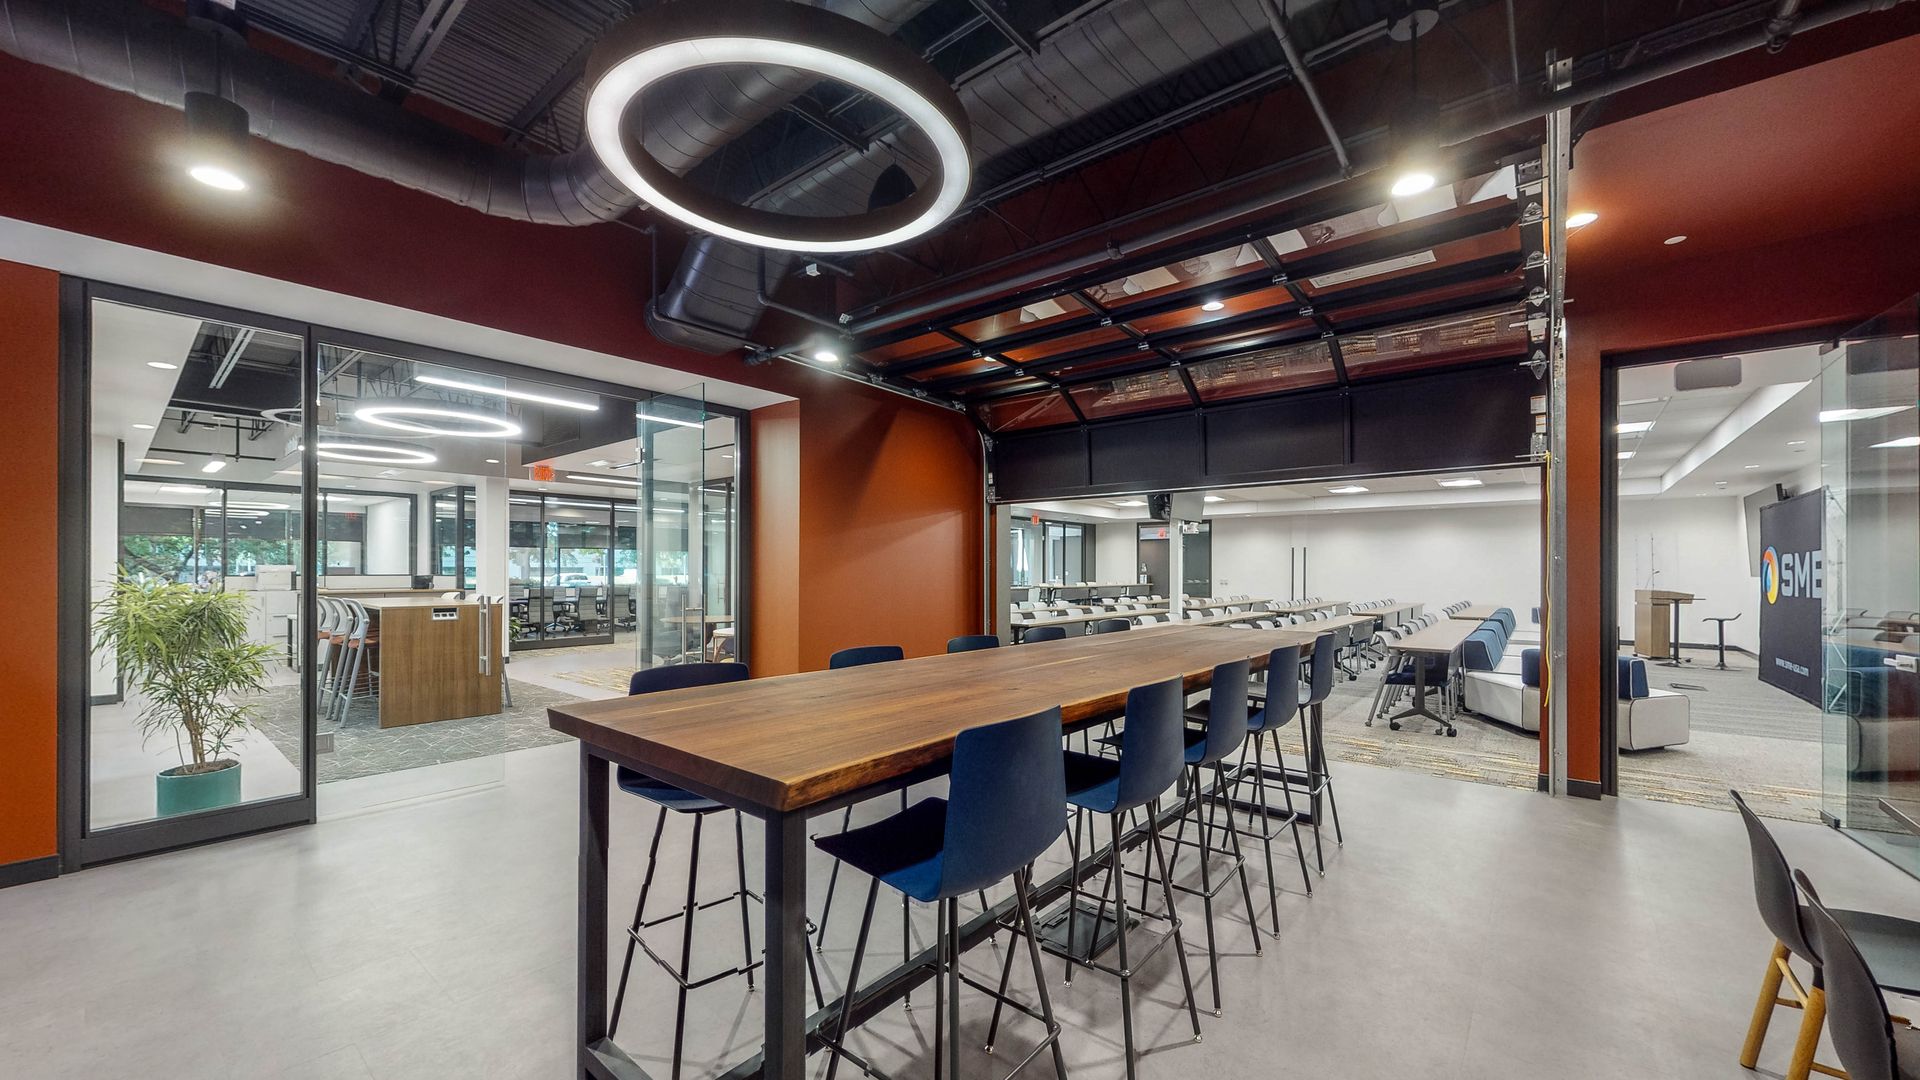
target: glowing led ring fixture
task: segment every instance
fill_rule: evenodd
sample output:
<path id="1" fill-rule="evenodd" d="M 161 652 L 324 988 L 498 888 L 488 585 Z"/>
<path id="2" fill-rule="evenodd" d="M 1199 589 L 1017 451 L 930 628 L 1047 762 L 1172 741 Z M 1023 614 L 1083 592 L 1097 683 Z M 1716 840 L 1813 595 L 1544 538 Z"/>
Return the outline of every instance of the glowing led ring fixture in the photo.
<path id="1" fill-rule="evenodd" d="M 436 456 L 427 451 L 415 448 L 356 440 L 336 439 L 315 442 L 315 452 L 318 457 L 334 460 L 387 465 L 431 464 L 437 461 Z"/>
<path id="2" fill-rule="evenodd" d="M 361 422 L 417 435 L 474 438 L 514 438 L 523 434 L 523 426 L 506 415 L 461 406 L 427 404 L 399 401 L 383 401 L 362 404 L 355 409 L 354 417 Z"/>
<path id="3" fill-rule="evenodd" d="M 938 72 L 909 47 L 871 27 L 823 9 L 766 0 L 730 0 L 720 5 L 683 3 L 656 6 L 620 24 L 605 34 L 589 59 L 585 130 L 589 143 L 609 171 L 650 206 L 695 229 L 746 244 L 775 249 L 824 253 L 864 251 L 899 243 L 933 229 L 962 206 L 969 184 L 968 123 L 959 99 Z M 938 173 L 902 201 L 861 214 L 838 217 L 807 217 L 736 205 L 680 178 L 648 153 L 630 133 L 644 117 L 646 89 L 680 72 L 719 65 L 760 65 L 801 69 L 854 87 L 897 110 L 924 133 L 934 148 Z"/>

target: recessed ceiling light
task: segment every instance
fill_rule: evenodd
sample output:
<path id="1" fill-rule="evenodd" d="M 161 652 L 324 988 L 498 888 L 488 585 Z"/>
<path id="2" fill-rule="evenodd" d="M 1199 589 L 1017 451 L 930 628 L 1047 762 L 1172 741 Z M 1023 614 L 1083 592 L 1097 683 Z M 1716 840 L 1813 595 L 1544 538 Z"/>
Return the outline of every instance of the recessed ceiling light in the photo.
<path id="1" fill-rule="evenodd" d="M 139 459 L 141 464 L 152 465 L 177 466 L 184 463 L 178 460 L 173 459 L 150 457 L 143 457 Z"/>
<path id="2" fill-rule="evenodd" d="M 598 468 L 606 468 L 610 463 L 604 459 L 596 459 L 588 463 L 591 467 Z"/>
<path id="3" fill-rule="evenodd" d="M 1565 222 L 1568 229 L 1578 229 L 1589 225 L 1598 220 L 1598 214 L 1590 211 L 1582 211 L 1569 216 Z"/>
<path id="4" fill-rule="evenodd" d="M 1920 436 L 1908 436 L 1880 443 L 1873 444 L 1872 448 L 1881 449 L 1910 448 L 1920 447 Z"/>
<path id="5" fill-rule="evenodd" d="M 1390 190 L 1393 197 L 1407 197 L 1423 193 L 1433 188 L 1437 179 L 1430 173 L 1415 170 L 1405 173 L 1395 180 Z"/>
<path id="6" fill-rule="evenodd" d="M 1758 464 L 1745 464 L 1742 469 L 1751 470 L 1756 470 L 1762 467 Z"/>
<path id="7" fill-rule="evenodd" d="M 416 374 L 413 381 L 434 386 L 465 391 L 471 393 L 585 411 L 598 411 L 600 406 L 597 402 L 556 396 L 429 374 Z"/>
<path id="8" fill-rule="evenodd" d="M 839 364 L 842 359 L 838 353 L 829 349 L 819 349 L 812 354 L 815 361 L 824 364 Z"/>
<path id="9" fill-rule="evenodd" d="M 489 464 L 496 465 L 501 463 L 500 459 L 489 458 L 485 459 L 485 463 Z"/>
<path id="10" fill-rule="evenodd" d="M 199 493 L 206 493 L 215 490 L 202 485 L 182 484 L 169 484 L 160 484 L 160 490 Z"/>
<path id="11" fill-rule="evenodd" d="M 1223 301 L 1219 300 L 1210 300 L 1201 305 L 1202 310 L 1208 312 L 1218 311 L 1224 309 L 1225 305 Z"/>
<path id="12" fill-rule="evenodd" d="M 192 178 L 206 185 L 223 191 L 234 192 L 245 191 L 248 187 L 246 181 L 231 170 L 212 164 L 200 164 L 191 167 L 188 171 Z"/>
<path id="13" fill-rule="evenodd" d="M 1356 494 L 1369 492 L 1369 488 L 1361 485 L 1348 485 L 1344 486 L 1329 488 L 1329 492 L 1335 494 Z"/>
<path id="14" fill-rule="evenodd" d="M 147 361 L 147 367 L 162 370 L 178 370 L 179 365 L 163 361 Z"/>
<path id="15" fill-rule="evenodd" d="M 1438 481 L 1439 486 L 1449 488 L 1464 488 L 1482 486 L 1482 481 L 1475 477 L 1465 477 L 1463 478 L 1443 479 Z"/>
<path id="16" fill-rule="evenodd" d="M 1619 460 L 1625 460 L 1633 458 L 1635 455 L 1636 451 L 1630 450 L 1623 450 L 1618 452 L 1617 456 Z"/>
<path id="17" fill-rule="evenodd" d="M 1825 423 L 1872 419 L 1894 414 L 1914 406 L 1894 406 L 1834 409 L 1821 411 L 1819 415 L 1820 422 Z"/>
<path id="18" fill-rule="evenodd" d="M 1142 507 L 1147 505 L 1145 501 L 1134 499 L 1128 500 L 1116 500 L 1113 505 L 1124 507 Z"/>
<path id="19" fill-rule="evenodd" d="M 143 423 L 136 423 L 131 425 L 132 428 L 139 430 L 154 430 L 155 425 Z"/>
<path id="20" fill-rule="evenodd" d="M 1662 242 L 1669 246 L 1677 245 L 1684 242 L 1689 238 L 1685 234 L 1668 237 Z"/>
<path id="21" fill-rule="evenodd" d="M 1800 440 L 1790 440 L 1785 444 L 1790 447 L 1806 446 L 1807 440 L 1802 439 Z"/>
<path id="22" fill-rule="evenodd" d="M 1628 434 L 1643 433 L 1650 430 L 1654 425 L 1654 421 L 1622 422 L 1616 425 L 1616 434 Z"/>
<path id="23" fill-rule="evenodd" d="M 202 466 L 200 471 L 207 474 L 218 473 L 227 467 L 228 463 L 224 458 L 216 458 L 207 462 Z"/>
<path id="24" fill-rule="evenodd" d="M 1207 503 L 1218 503 L 1227 501 L 1224 497 L 1213 495 L 1205 495 L 1203 501 Z"/>

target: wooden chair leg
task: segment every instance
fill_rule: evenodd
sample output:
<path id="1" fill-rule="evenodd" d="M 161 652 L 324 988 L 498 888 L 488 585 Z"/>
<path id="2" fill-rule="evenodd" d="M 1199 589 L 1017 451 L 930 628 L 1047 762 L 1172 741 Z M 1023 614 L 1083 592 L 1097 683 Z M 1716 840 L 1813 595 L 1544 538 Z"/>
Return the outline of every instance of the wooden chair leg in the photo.
<path id="1" fill-rule="evenodd" d="M 1739 1060 L 1742 1067 L 1752 1070 L 1756 1067 L 1773 1011 L 1777 1007 L 1783 976 L 1781 965 L 1789 955 L 1787 947 L 1777 940 L 1767 965 L 1746 1038 Z"/>
<path id="2" fill-rule="evenodd" d="M 1814 1066 L 1814 1058 L 1824 1026 L 1824 1020 L 1826 1009 L 1824 988 L 1815 985 L 1809 991 L 1803 1009 L 1801 1024 L 1790 1063 L 1784 1075 L 1784 1080 L 1806 1080 Z"/>

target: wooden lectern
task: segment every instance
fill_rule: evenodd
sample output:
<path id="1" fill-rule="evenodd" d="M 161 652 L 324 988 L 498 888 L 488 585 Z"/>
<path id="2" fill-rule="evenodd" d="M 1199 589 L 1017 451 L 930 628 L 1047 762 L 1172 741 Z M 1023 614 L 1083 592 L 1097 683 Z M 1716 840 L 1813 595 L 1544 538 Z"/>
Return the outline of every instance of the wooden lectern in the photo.
<path id="1" fill-rule="evenodd" d="M 1670 664 L 1681 663 L 1679 652 L 1679 606 L 1694 602 L 1696 597 L 1691 594 L 1669 590 L 1635 590 L 1634 650 L 1636 655 L 1651 658 L 1665 657 Z"/>

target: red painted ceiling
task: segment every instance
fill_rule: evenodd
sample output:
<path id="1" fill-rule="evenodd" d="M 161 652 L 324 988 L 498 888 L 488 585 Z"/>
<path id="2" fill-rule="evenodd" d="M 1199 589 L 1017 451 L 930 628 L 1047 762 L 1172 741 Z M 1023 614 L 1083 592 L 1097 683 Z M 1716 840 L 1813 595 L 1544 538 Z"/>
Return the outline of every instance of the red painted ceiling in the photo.
<path id="1" fill-rule="evenodd" d="M 1920 217 L 1920 61 L 1920 36 L 1906 38 L 1598 128 L 1585 137 L 1575 150 L 1571 210 L 1598 212 L 1600 220 L 1569 237 L 1569 271 L 1575 297 L 1583 280 L 1658 271 L 1687 260 L 1851 228 L 1867 223 Z M 1690 239 L 1669 247 L 1662 241 L 1682 233 Z M 1787 262 L 1778 271 L 1790 279 L 1796 268 Z"/>

